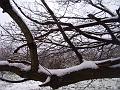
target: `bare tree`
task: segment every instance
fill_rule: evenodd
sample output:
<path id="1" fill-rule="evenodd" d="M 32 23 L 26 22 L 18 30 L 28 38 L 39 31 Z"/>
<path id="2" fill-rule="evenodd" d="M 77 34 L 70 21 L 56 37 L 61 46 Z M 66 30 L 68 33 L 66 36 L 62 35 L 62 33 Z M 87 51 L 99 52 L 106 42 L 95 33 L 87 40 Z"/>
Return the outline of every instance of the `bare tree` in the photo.
<path id="1" fill-rule="evenodd" d="M 27 47 L 28 48 L 24 49 L 29 56 L 30 60 L 12 60 L 10 59 L 6 61 L 0 61 L 0 71 L 8 71 L 13 72 L 20 76 L 20 77 L 25 78 L 24 80 L 16 81 L 12 81 L 6 80 L 2 78 L 0 79 L 8 82 L 12 82 L 16 83 L 21 82 L 28 80 L 32 80 L 44 82 L 39 86 L 49 86 L 53 88 L 54 89 L 67 85 L 81 81 L 86 80 L 104 78 L 120 78 L 120 58 L 118 55 L 117 58 L 108 57 L 103 60 L 100 58 L 103 54 L 104 47 L 108 47 L 113 46 L 115 47 L 120 45 L 120 8 L 117 9 L 114 13 L 110 10 L 104 5 L 103 6 L 102 0 L 97 0 L 97 2 L 93 2 L 92 0 L 83 0 L 85 4 L 93 6 L 95 8 L 97 8 L 96 12 L 92 13 L 88 13 L 87 17 L 83 17 L 75 16 L 74 17 L 66 16 L 67 9 L 71 3 L 74 4 L 78 4 L 82 2 L 82 0 L 62 0 L 67 7 L 65 13 L 62 15 L 57 15 L 49 6 L 45 0 L 41 0 L 41 2 L 39 2 L 35 1 L 36 4 L 44 9 L 44 12 L 37 10 L 31 10 L 31 8 L 20 7 L 14 0 L 12 0 L 15 5 L 16 5 L 17 9 L 17 11 L 10 2 L 10 0 L 0 0 L 0 6 L 3 10 L 3 13 L 8 13 L 10 16 L 15 22 L 19 28 L 18 29 L 19 31 L 20 30 L 18 37 L 16 37 L 17 34 L 11 34 L 11 31 L 7 33 L 12 37 L 12 40 L 20 41 L 18 42 L 23 45 L 16 47 L 18 48 L 14 51 L 14 55 L 16 52 L 17 54 L 20 49 Z M 50 59 L 45 57 L 49 55 L 51 56 L 51 57 L 55 55 L 60 55 L 66 52 L 70 52 L 70 51 L 74 52 L 70 55 L 74 55 L 74 57 L 72 61 L 74 61 L 74 59 L 79 61 L 79 65 L 74 66 L 69 68 L 59 69 L 49 69 L 45 67 L 40 64 L 39 59 L 44 59 L 42 58 Z M 93 55 L 97 55 L 97 59 L 93 61 L 94 60 L 85 60 L 85 58 L 84 51 L 89 52 L 88 48 L 89 49 L 93 49 L 100 50 Z M 28 15 L 24 12 L 22 8 L 26 9 L 30 12 L 35 13 L 33 14 L 39 16 L 40 19 L 32 18 L 32 16 Z M 23 15 L 31 22 L 30 25 L 26 24 L 22 16 L 17 13 L 18 9 L 21 13 Z M 66 22 L 65 19 L 70 20 L 70 19 L 75 20 L 76 20 L 76 22 L 72 21 Z M 2 28 L 6 31 L 8 31 L 8 28 Z M 104 15 L 100 17 L 98 16 L 103 13 L 104 13 Z M 48 51 L 47 54 L 43 51 Z M 32 29 L 28 27 L 33 26 Z M 11 28 L 15 29 L 16 31 L 16 28 Z M 60 54 L 55 54 L 58 53 Z M 54 63 L 49 63 L 52 64 Z"/>

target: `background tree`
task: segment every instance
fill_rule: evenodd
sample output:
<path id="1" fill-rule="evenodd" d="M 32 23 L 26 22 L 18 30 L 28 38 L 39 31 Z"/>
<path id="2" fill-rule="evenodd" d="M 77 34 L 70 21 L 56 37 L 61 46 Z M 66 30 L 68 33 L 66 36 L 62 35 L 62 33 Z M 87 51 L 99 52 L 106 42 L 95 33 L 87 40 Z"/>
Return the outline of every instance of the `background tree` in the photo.
<path id="1" fill-rule="evenodd" d="M 9 23 L 4 26 L 1 25 L 2 30 L 1 31 L 1 41 L 12 42 L 16 48 L 13 52 L 12 59 L 11 57 L 5 61 L 0 61 L 0 71 L 10 71 L 26 79 L 18 81 L 11 81 L 1 78 L 1 80 L 12 82 L 22 82 L 28 80 L 42 81 L 44 83 L 39 86 L 49 86 L 55 89 L 67 85 L 81 81 L 86 80 L 104 78 L 120 78 L 120 67 L 119 62 L 120 64 L 120 59 L 119 54 L 116 54 L 116 52 L 119 48 L 120 42 L 120 9 L 118 6 L 115 12 L 108 9 L 106 5 L 104 5 L 105 1 L 103 0 L 98 0 L 94 1 L 90 0 L 56 0 L 58 3 L 51 3 L 59 6 L 56 7 L 67 7 L 65 8 L 59 8 L 59 10 L 51 10 L 52 6 L 50 6 L 46 0 L 35 1 L 30 7 L 29 3 L 25 3 L 28 7 L 19 5 L 13 0 L 11 2 L 8 0 L 0 0 L 0 6 L 3 10 L 3 13 L 9 14 L 13 21 Z M 92 8 L 90 11 L 82 13 L 82 10 L 86 7 Z M 113 49 L 117 49 L 113 52 Z M 24 58 L 18 58 L 22 56 Z M 59 69 L 63 67 L 65 69 Z M 19 13 L 16 11 L 20 11 Z"/>

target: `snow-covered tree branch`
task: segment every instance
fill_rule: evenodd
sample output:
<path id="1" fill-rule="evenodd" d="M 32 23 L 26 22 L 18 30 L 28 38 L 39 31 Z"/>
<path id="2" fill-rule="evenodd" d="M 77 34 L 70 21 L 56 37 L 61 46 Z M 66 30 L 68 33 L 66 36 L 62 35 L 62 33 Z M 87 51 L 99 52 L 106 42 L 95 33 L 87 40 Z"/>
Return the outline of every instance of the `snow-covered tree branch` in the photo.
<path id="1" fill-rule="evenodd" d="M 120 78 L 120 55 L 117 50 L 113 52 L 113 49 L 118 49 L 120 45 L 120 8 L 117 9 L 115 14 L 105 6 L 98 0 L 97 4 L 93 3 L 92 0 L 88 0 L 87 3 L 91 5 L 95 8 L 97 8 L 96 12 L 92 14 L 90 13 L 86 15 L 86 18 L 70 17 L 75 14 L 73 12 L 70 16 L 67 11 L 68 5 L 67 6 L 66 10 L 61 12 L 65 14 L 59 16 L 59 12 L 57 15 L 48 3 L 47 1 L 43 0 L 40 2 L 35 2 L 38 6 L 40 5 L 42 9 L 38 10 L 39 9 L 31 10 L 31 8 L 27 8 L 23 7 L 19 5 L 13 0 L 12 5 L 10 0 L 0 0 L 0 6 L 3 10 L 3 13 L 7 13 L 13 20 L 12 26 L 2 28 L 9 33 L 1 33 L 1 36 L 5 37 L 9 36 L 12 38 L 9 42 L 15 42 L 14 46 L 18 44 L 20 45 L 14 48 L 18 48 L 13 51 L 13 56 L 9 56 L 7 60 L 0 61 L 0 71 L 9 71 L 14 73 L 25 79 L 18 81 L 13 81 L 5 80 L 4 78 L 0 78 L 2 80 L 8 82 L 14 83 L 23 82 L 29 80 L 33 80 L 43 82 L 40 86 L 49 86 L 54 89 L 74 83 L 81 81 L 93 79 L 108 78 Z M 66 2 L 77 4 L 82 2 L 77 1 L 75 2 L 71 0 L 66 0 Z M 104 11 L 105 16 L 100 17 L 98 16 Z M 28 13 L 32 13 L 31 15 L 27 15 L 24 10 L 27 10 Z M 49 69 L 47 65 L 53 68 L 56 66 L 55 69 Z M 59 68 L 64 62 L 64 68 Z M 73 67 L 72 63 L 74 60 L 76 63 Z M 44 63 L 46 59 L 46 68 Z M 68 22 L 64 19 L 68 18 Z M 67 60 L 71 60 L 69 64 Z M 71 22 L 71 19 L 76 20 Z M 77 21 L 76 18 L 81 19 Z M 18 57 L 22 57 L 22 60 Z M 68 14 L 69 16 L 64 16 Z M 106 16 L 107 13 L 107 18 Z"/>
<path id="2" fill-rule="evenodd" d="M 79 65 L 72 67 L 64 69 L 48 69 L 39 65 L 39 67 L 38 72 L 33 73 L 31 70 L 31 66 L 30 65 L 26 65 L 22 63 L 18 63 L 18 62 L 11 63 L 7 61 L 0 61 L 0 71 L 10 71 L 15 73 L 23 78 L 27 78 L 29 80 L 41 81 L 44 83 L 39 86 L 51 86 L 53 88 L 59 88 L 59 87 L 67 85 L 78 82 L 79 81 L 94 79 L 107 78 L 120 78 L 120 58 L 116 58 L 112 59 L 108 59 L 100 61 L 85 61 Z M 13 83 L 18 83 L 14 81 L 13 81 Z M 20 82 L 22 82 L 21 80 Z"/>

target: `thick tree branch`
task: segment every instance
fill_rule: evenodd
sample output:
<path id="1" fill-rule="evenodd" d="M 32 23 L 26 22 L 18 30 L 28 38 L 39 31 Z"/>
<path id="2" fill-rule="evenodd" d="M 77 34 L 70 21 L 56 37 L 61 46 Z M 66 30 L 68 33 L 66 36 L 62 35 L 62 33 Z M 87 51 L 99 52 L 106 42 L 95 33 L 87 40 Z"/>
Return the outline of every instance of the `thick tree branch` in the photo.
<path id="1" fill-rule="evenodd" d="M 92 61 L 92 63 L 88 61 L 83 62 L 82 64 L 77 66 L 65 69 L 52 70 L 48 70 L 54 75 L 50 77 L 49 82 L 47 82 L 39 86 L 51 86 L 53 88 L 57 88 L 62 86 L 67 85 L 78 82 L 79 81 L 94 79 L 107 78 L 116 78 L 114 77 L 119 78 L 120 76 L 119 77 L 120 73 L 120 58 L 115 58 L 117 59 L 110 59 L 102 61 Z M 81 68 L 82 65 L 82 70 Z M 84 64 L 86 63 L 86 65 Z M 74 72 L 73 70 L 74 68 Z M 85 68 L 84 66 L 85 65 Z"/>
<path id="2" fill-rule="evenodd" d="M 120 78 L 120 57 L 118 58 L 108 59 L 100 61 L 83 61 L 82 58 L 81 54 L 77 51 L 78 48 L 74 46 L 72 42 L 70 40 L 65 33 L 65 31 L 77 30 L 75 31 L 80 33 L 79 34 L 84 36 L 88 38 L 100 41 L 100 44 L 93 47 L 97 47 L 99 46 L 112 43 L 113 44 L 117 44 L 111 40 L 95 37 L 88 33 L 80 30 L 79 28 L 81 28 L 98 25 L 103 22 L 103 23 L 118 22 L 120 21 L 119 19 L 119 13 L 117 10 L 118 16 L 116 17 L 100 20 L 99 22 L 97 21 L 80 25 L 78 26 L 73 26 L 72 24 L 59 22 L 56 17 L 52 11 L 45 2 L 44 0 L 41 0 L 45 6 L 55 22 L 49 22 L 49 24 L 55 24 L 59 27 L 56 29 L 52 29 L 47 33 L 43 35 L 40 36 L 43 37 L 55 31 L 59 31 L 62 33 L 63 37 L 65 40 L 76 54 L 79 59 L 81 63 L 82 64 L 73 67 L 62 69 L 48 69 L 39 65 L 37 53 L 37 47 L 33 37 L 29 29 L 18 13 L 17 13 L 11 5 L 9 1 L 10 0 L 0 0 L 0 6 L 3 10 L 3 12 L 7 12 L 13 19 L 18 25 L 23 33 L 27 41 L 27 44 L 30 50 L 31 62 L 31 63 L 24 61 L 14 61 L 10 60 L 6 61 L 0 61 L 0 71 L 9 71 L 15 73 L 21 77 L 24 78 L 26 78 L 26 80 L 32 80 L 39 81 L 43 82 L 43 84 L 39 86 L 50 86 L 55 89 L 60 87 L 64 86 L 81 81 L 86 80 L 104 78 Z M 19 47 L 14 51 L 16 52 L 21 48 L 25 46 L 26 45 L 24 45 Z M 15 82 L 13 81 L 11 81 L 0 78 L 2 80 L 10 82 Z M 63 27 L 60 25 L 64 25 L 68 27 Z M 16 82 L 20 82 L 21 81 L 14 81 Z M 37 39 L 39 38 L 34 38 Z"/>
<path id="3" fill-rule="evenodd" d="M 85 61 L 79 65 L 72 67 L 64 69 L 50 69 L 44 68 L 39 65 L 39 67 L 38 72 L 34 72 L 34 73 L 30 71 L 30 65 L 26 65 L 21 63 L 10 63 L 7 61 L 0 61 L 0 71 L 9 71 L 13 72 L 22 77 L 27 79 L 40 81 L 44 82 L 41 86 L 51 86 L 53 88 L 58 88 L 64 86 L 81 81 L 93 79 L 108 78 L 120 78 L 120 57 L 118 58 L 108 59 L 100 61 Z"/>
<path id="4" fill-rule="evenodd" d="M 31 65 L 32 67 L 30 68 L 34 71 L 37 71 L 39 63 L 38 58 L 37 52 L 37 48 L 36 43 L 35 43 L 32 35 L 29 29 L 26 24 L 20 16 L 11 5 L 9 1 L 10 0 L 1 0 L 0 2 L 0 6 L 3 10 L 3 11 L 8 13 L 11 17 L 18 25 L 23 33 L 27 41 L 29 49 L 30 49 L 30 53 L 31 61 L 32 62 Z"/>

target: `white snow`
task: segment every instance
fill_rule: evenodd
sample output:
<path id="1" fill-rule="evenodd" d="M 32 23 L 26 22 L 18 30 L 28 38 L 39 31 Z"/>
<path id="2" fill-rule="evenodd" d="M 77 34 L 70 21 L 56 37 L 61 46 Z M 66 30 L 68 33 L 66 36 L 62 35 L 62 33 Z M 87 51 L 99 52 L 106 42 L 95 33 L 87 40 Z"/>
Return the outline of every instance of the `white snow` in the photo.
<path id="1" fill-rule="evenodd" d="M 120 79 L 116 79 L 118 78 L 114 79 L 100 79 L 93 81 L 87 88 L 86 85 L 87 86 L 91 81 L 85 81 L 79 82 L 75 84 L 67 85 L 69 86 L 62 87 L 56 90 L 120 90 L 119 88 L 120 86 Z M 44 87 L 42 88 L 38 86 L 39 84 L 40 86 L 41 82 L 29 81 L 21 83 L 14 84 L 8 83 L 1 81 L 0 82 L 0 90 L 51 90 L 51 88 L 49 87 Z M 83 89 L 85 88 L 86 87 L 86 88 L 87 89 Z"/>
<path id="2" fill-rule="evenodd" d="M 120 60 L 120 57 L 115 58 L 110 59 L 108 60 L 114 61 L 116 60 Z"/>
<path id="3" fill-rule="evenodd" d="M 0 61 L 0 65 L 8 65 L 10 63 L 7 61 Z"/>
<path id="4" fill-rule="evenodd" d="M 72 72 L 74 72 L 80 70 L 89 68 L 93 69 L 97 69 L 99 67 L 94 63 L 96 62 L 90 61 L 85 61 L 79 65 L 72 67 L 64 69 L 50 69 L 48 70 L 52 73 L 50 74 L 54 74 L 58 76 L 62 76 L 66 74 L 68 74 Z"/>
<path id="5" fill-rule="evenodd" d="M 31 66 L 26 65 L 21 63 L 10 63 L 7 61 L 0 61 L 0 65 L 5 65 L 14 66 L 20 68 L 21 68 L 21 70 L 27 71 L 31 69 Z"/>
<path id="6" fill-rule="evenodd" d="M 120 64 L 118 64 L 110 66 L 111 68 L 115 68 L 120 67 Z M 116 58 L 110 59 L 111 61 L 120 60 L 120 57 Z"/>
<path id="7" fill-rule="evenodd" d="M 21 70 L 27 71 L 31 69 L 31 66 L 28 66 L 21 63 L 11 63 L 8 65 L 12 66 L 16 66 L 15 67 L 21 68 Z"/>
<path id="8" fill-rule="evenodd" d="M 116 57 L 118 58 L 112 58 L 104 60 L 98 61 L 93 61 L 98 64 L 99 63 L 106 62 L 107 61 L 111 61 L 120 60 L 120 57 Z"/>
<path id="9" fill-rule="evenodd" d="M 110 66 L 111 68 L 115 68 L 120 67 L 120 64 L 118 64 Z"/>
<path id="10" fill-rule="evenodd" d="M 21 83 L 17 83 L 13 84 L 4 82 L 1 81 L 0 84 L 1 88 L 0 86 L 0 90 L 40 90 L 39 84 L 40 86 L 41 82 L 35 81 L 31 81 L 33 80 Z"/>

